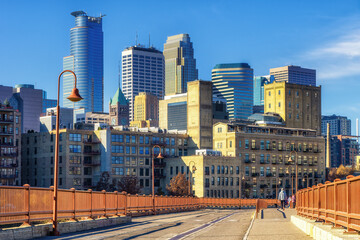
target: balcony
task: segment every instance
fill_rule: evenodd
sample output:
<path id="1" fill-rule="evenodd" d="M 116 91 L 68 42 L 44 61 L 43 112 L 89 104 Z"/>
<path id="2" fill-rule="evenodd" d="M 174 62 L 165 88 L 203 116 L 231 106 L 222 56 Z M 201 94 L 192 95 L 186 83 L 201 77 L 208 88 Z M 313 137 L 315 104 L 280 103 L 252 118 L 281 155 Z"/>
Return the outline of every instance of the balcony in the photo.
<path id="1" fill-rule="evenodd" d="M 0 118 L 0 123 L 12 123 L 15 121 L 12 119 L 6 119 Z"/>
<path id="2" fill-rule="evenodd" d="M 85 144 L 99 144 L 100 142 L 101 141 L 89 139 L 84 139 L 83 142 Z"/>
<path id="3" fill-rule="evenodd" d="M 0 179 L 14 179 L 18 176 L 15 174 L 5 175 L 4 173 L 4 175 L 0 175 Z"/>
<path id="4" fill-rule="evenodd" d="M 100 166 L 101 165 L 99 161 L 84 161 L 83 165 L 86 166 Z"/>
<path id="5" fill-rule="evenodd" d="M 96 150 L 85 150 L 82 152 L 86 155 L 100 155 L 100 151 Z"/>
<path id="6" fill-rule="evenodd" d="M 157 178 L 165 178 L 166 176 L 167 175 L 157 172 L 155 172 L 154 177 Z"/>
<path id="7" fill-rule="evenodd" d="M 7 165 L 3 164 L 0 164 L 0 167 L 3 168 L 14 168 L 18 167 L 18 163 L 14 163 L 10 164 L 5 164 Z"/>
<path id="8" fill-rule="evenodd" d="M 14 133 L 14 131 L 0 131 L 0 135 L 13 135 Z"/>
<path id="9" fill-rule="evenodd" d="M 16 157 L 19 155 L 16 153 L 0 153 L 0 156 L 7 157 Z"/>
<path id="10" fill-rule="evenodd" d="M 0 143 L 0 146 L 10 147 L 14 147 L 14 143 L 13 142 L 9 142 L 7 143 Z"/>
<path id="11" fill-rule="evenodd" d="M 164 162 L 154 162 L 154 167 L 157 168 L 165 168 L 166 167 L 166 163 Z"/>

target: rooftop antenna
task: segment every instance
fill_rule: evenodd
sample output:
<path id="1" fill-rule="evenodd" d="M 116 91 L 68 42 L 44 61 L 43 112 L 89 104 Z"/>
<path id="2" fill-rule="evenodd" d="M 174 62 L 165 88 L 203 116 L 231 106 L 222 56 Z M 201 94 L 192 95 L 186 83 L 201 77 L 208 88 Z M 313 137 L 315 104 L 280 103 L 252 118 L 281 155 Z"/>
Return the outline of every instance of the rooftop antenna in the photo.
<path id="1" fill-rule="evenodd" d="M 138 34 L 136 30 L 136 47 L 138 43 L 137 44 L 138 40 Z"/>
<path id="2" fill-rule="evenodd" d="M 149 35 L 149 49 L 151 45 L 150 44 L 150 32 Z"/>

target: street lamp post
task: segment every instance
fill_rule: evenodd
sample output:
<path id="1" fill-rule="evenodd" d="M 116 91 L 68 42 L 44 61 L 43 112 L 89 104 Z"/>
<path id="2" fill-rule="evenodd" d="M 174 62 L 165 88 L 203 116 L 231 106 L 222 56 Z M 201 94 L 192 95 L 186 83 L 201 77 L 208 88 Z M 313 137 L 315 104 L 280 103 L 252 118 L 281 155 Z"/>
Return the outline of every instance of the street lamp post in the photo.
<path id="1" fill-rule="evenodd" d="M 58 203 L 57 205 L 58 199 L 58 168 L 59 148 L 59 130 L 60 108 L 59 104 L 60 96 L 60 79 L 63 74 L 67 72 L 72 73 L 75 79 L 74 83 L 74 87 L 70 95 L 67 99 L 68 99 L 73 102 L 77 102 L 83 99 L 80 95 L 78 89 L 76 88 L 77 78 L 74 72 L 70 70 L 63 70 L 65 71 L 61 72 L 58 78 L 58 86 L 57 103 L 56 128 L 56 132 L 55 151 L 54 172 L 54 185 L 53 206 L 53 215 L 52 220 L 53 230 L 52 235 L 56 236 L 60 235 L 59 234 L 57 227 L 57 211 Z"/>
<path id="2" fill-rule="evenodd" d="M 161 154 L 161 147 L 158 145 L 154 145 L 152 149 L 152 202 L 153 210 L 153 214 L 155 214 L 155 195 L 154 184 L 155 180 L 154 171 L 154 158 L 155 154 L 154 152 L 155 148 L 159 148 L 159 155 L 157 157 L 158 159 L 162 159 L 164 158 Z"/>
<path id="3" fill-rule="evenodd" d="M 194 173 L 196 170 L 195 163 L 194 161 L 190 161 L 189 164 L 189 187 L 188 192 L 190 197 L 192 195 L 191 188 L 191 173 Z M 191 163 L 193 163 L 193 167 L 191 169 Z"/>
<path id="4" fill-rule="evenodd" d="M 291 188 L 292 192 L 291 190 L 291 195 L 293 195 L 293 176 L 292 171 L 291 173 L 287 167 L 286 173 L 291 175 Z"/>
<path id="5" fill-rule="evenodd" d="M 277 188 L 278 184 L 281 184 L 281 178 L 279 178 L 279 181 L 277 181 L 276 182 L 276 199 L 278 199 L 278 189 Z M 278 179 L 276 177 L 276 181 Z"/>
<path id="6" fill-rule="evenodd" d="M 295 188 L 295 194 L 298 190 L 298 166 L 297 155 L 297 151 L 294 150 L 290 152 L 290 156 L 288 162 L 293 162 L 291 155 L 293 153 L 295 153 L 295 181 L 296 179 Z"/>

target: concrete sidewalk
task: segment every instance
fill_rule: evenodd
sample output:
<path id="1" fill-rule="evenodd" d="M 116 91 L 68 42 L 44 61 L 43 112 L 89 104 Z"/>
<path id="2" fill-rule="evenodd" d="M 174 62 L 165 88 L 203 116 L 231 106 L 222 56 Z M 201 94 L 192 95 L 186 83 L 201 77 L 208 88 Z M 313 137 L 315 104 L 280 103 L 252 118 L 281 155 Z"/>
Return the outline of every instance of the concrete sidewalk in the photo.
<path id="1" fill-rule="evenodd" d="M 264 239 L 269 240 L 287 239 L 285 240 L 294 239 L 312 239 L 294 225 L 291 222 L 291 215 L 296 215 L 296 211 L 294 209 L 290 209 L 286 208 L 285 211 L 279 210 L 275 208 L 268 208 L 270 209 L 265 209 L 259 213 L 258 218 L 254 222 L 247 239 L 252 240 L 259 240 Z"/>

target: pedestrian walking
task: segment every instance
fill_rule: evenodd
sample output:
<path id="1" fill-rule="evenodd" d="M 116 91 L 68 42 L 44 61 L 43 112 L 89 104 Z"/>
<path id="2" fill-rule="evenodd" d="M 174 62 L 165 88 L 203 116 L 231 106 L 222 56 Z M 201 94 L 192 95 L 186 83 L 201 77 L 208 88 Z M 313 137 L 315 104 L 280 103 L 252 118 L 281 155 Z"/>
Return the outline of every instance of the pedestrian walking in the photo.
<path id="1" fill-rule="evenodd" d="M 281 202 L 281 207 L 283 211 L 285 208 L 285 202 L 287 198 L 287 196 L 283 188 L 281 188 L 281 189 L 278 196 L 278 200 L 282 201 Z"/>
<path id="2" fill-rule="evenodd" d="M 294 193 L 292 196 L 293 209 L 294 207 L 295 209 L 296 201 L 296 197 Z"/>
<path id="3" fill-rule="evenodd" d="M 290 208 L 292 199 L 290 195 L 287 200 L 288 208 Z"/>

